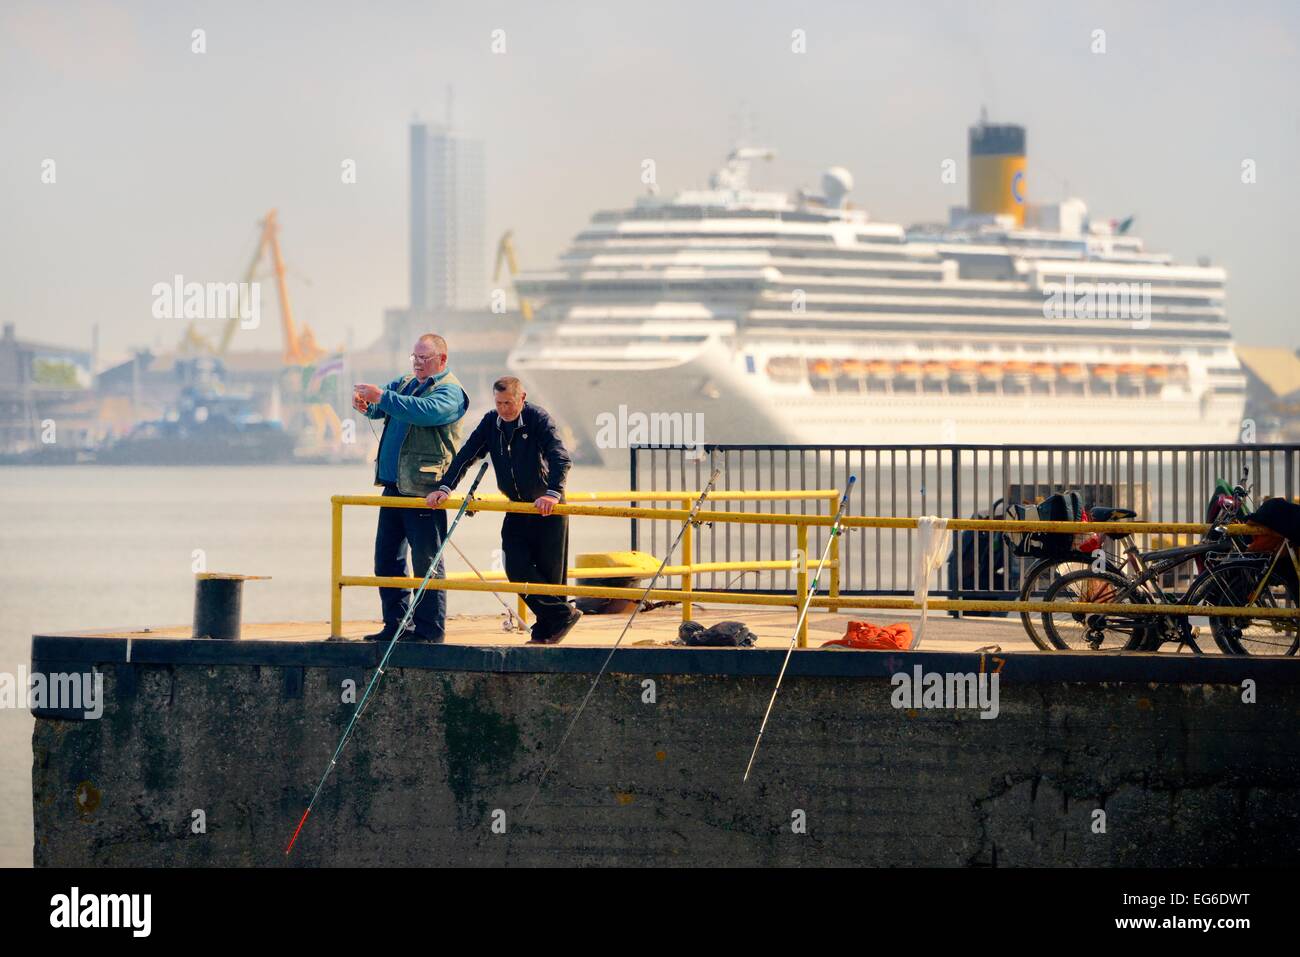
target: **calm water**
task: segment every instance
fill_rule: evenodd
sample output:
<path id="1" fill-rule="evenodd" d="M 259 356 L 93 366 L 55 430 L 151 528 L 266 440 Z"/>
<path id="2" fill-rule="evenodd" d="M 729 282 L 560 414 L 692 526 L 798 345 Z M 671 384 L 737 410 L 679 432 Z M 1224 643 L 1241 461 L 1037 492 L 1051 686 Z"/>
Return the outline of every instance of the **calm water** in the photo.
<path id="1" fill-rule="evenodd" d="M 13 675 L 30 664 L 30 637 L 35 631 L 188 623 L 192 618 L 195 551 L 201 551 L 208 570 L 270 575 L 272 580 L 245 585 L 244 621 L 327 620 L 329 611 L 329 496 L 338 493 L 370 494 L 368 466 L 181 468 L 78 467 L 0 469 L 0 670 Z M 30 866 L 32 859 L 31 780 L 31 717 L 27 711 L 0 708 L 0 866 Z M 375 511 L 367 508 L 345 509 L 344 571 L 365 574 L 371 571 Z M 500 516 L 486 514 L 467 519 L 455 540 L 479 569 L 489 568 L 499 541 Z M 628 531 L 625 521 L 578 519 L 571 529 L 571 553 L 628 547 Z M 568 484 L 575 490 L 622 489 L 628 478 L 625 464 L 608 468 L 576 467 Z M 377 618 L 378 596 L 370 589 L 345 590 L 344 618 Z M 500 608 L 491 595 L 463 593 L 449 597 L 450 612 L 491 612 Z M 468 570 L 458 556 L 448 553 L 449 569 Z"/>

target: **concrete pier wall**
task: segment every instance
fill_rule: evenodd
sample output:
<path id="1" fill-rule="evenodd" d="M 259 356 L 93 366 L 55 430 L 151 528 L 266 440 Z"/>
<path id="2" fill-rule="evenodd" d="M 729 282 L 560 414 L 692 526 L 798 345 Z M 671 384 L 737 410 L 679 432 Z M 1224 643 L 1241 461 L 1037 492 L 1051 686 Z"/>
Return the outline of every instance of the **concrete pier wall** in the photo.
<path id="1" fill-rule="evenodd" d="M 126 640 L 49 636 L 33 639 L 33 672 L 102 672 L 105 701 L 97 721 L 66 709 L 35 712 L 33 792 L 36 865 L 864 865 L 1015 866 L 1038 865 L 1294 865 L 1300 862 L 1300 672 L 1295 661 L 1132 655 L 1004 655 L 811 651 L 795 653 L 748 785 L 740 779 L 783 654 L 767 650 L 621 648 L 526 817 L 522 810 L 607 651 L 599 648 L 479 648 L 467 646 L 401 646 L 287 862 L 286 845 L 351 713 L 350 681 L 358 699 L 382 649 L 365 643 L 156 640 Z M 984 720 L 977 709 L 894 708 L 891 675 L 924 672 L 998 673 L 998 717 Z"/>

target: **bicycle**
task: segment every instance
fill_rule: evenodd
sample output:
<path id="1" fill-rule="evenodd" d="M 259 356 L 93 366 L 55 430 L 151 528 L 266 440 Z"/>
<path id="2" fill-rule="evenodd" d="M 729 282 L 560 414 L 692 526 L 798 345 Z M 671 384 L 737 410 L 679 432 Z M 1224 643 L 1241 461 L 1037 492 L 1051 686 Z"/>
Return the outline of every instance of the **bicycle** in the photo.
<path id="1" fill-rule="evenodd" d="M 1069 601 L 1186 605 L 1189 613 L 1164 615 L 1043 611 L 1043 628 L 1056 646 L 1155 651 L 1169 641 L 1201 655 L 1189 609 L 1199 606 L 1296 608 L 1300 561 L 1290 541 L 1279 535 L 1276 544 L 1266 540 L 1264 550 L 1256 547 L 1257 536 L 1228 537 L 1223 525 L 1213 525 L 1202 543 L 1142 553 L 1131 545 L 1124 551 L 1131 576 L 1090 569 L 1066 574 L 1048 589 L 1044 602 Z M 1267 654 L 1294 655 L 1300 646 L 1300 632 L 1296 618 L 1255 618 L 1248 616 L 1207 616 L 1213 640 L 1225 654 Z M 1217 492 L 1209 513 L 1227 524 L 1240 520 L 1249 497 L 1247 473 L 1226 499 Z M 1168 596 L 1160 585 L 1159 577 L 1192 559 L 1200 571 L 1183 596 Z M 1271 511 L 1282 515 L 1277 521 L 1285 527 L 1300 527 L 1300 507 L 1279 501 Z M 1283 553 L 1291 560 L 1287 566 L 1279 563 Z"/>
<path id="2" fill-rule="evenodd" d="M 1213 585 L 1205 592 L 1206 604 L 1247 608 L 1297 608 L 1300 589 L 1300 561 L 1293 539 L 1300 538 L 1300 506 L 1275 498 L 1265 503 L 1246 520 L 1260 525 L 1262 532 L 1252 536 L 1246 552 L 1235 555 L 1216 566 Z M 1256 618 L 1249 616 L 1209 616 L 1209 624 L 1216 643 L 1225 654 L 1273 656 L 1294 656 L 1300 648 L 1300 621 L 1295 618 Z"/>
<path id="3" fill-rule="evenodd" d="M 1085 546 L 1095 540 L 1093 547 L 1087 550 L 1071 547 L 1065 554 L 1041 556 L 1025 571 L 1018 597 L 1020 601 L 1041 601 L 1051 585 L 1065 574 L 1061 569 L 1084 570 L 1096 567 L 1098 551 L 1108 536 L 1103 532 L 1097 532 L 1081 545 Z M 1096 506 L 1086 512 L 1089 521 L 1103 522 L 1132 520 L 1137 513 L 1130 509 Z M 1045 651 L 1060 650 L 1044 635 L 1034 627 L 1034 613 L 1021 611 L 1020 617 L 1025 631 L 1036 646 Z M 1104 569 L 1121 574 L 1124 567 L 1103 551 Z"/>
<path id="4" fill-rule="evenodd" d="M 1249 467 L 1244 468 L 1240 482 L 1233 488 L 1220 478 L 1206 510 L 1206 522 L 1213 527 L 1202 544 L 1215 543 L 1211 547 L 1179 546 L 1142 553 L 1132 543 L 1132 533 L 1110 533 L 1100 529 L 1064 557 L 1048 557 L 1037 562 L 1027 573 L 1020 600 L 1032 600 L 1040 589 L 1043 602 L 1061 595 L 1061 588 L 1052 593 L 1052 586 L 1068 575 L 1073 575 L 1071 587 L 1076 591 L 1075 600 L 1108 601 L 1127 592 L 1117 581 L 1141 580 L 1142 585 L 1153 584 L 1161 603 L 1178 603 L 1160 588 L 1159 578 L 1189 561 L 1195 561 L 1198 574 L 1204 572 L 1211 558 L 1223 552 L 1240 552 L 1244 548 L 1241 539 L 1228 539 L 1220 527 L 1237 521 L 1248 501 Z M 1036 645 L 1044 650 L 1077 650 L 1075 646 L 1088 648 L 1115 647 L 1135 649 L 1144 633 L 1157 648 L 1166 640 L 1188 641 L 1195 648 L 1195 630 L 1170 629 L 1165 622 L 1150 622 L 1151 628 L 1143 629 L 1140 622 L 1127 623 L 1107 640 L 1104 635 L 1090 634 L 1080 635 L 1060 621 L 1053 633 L 1046 628 L 1046 613 L 1038 613 L 1044 624 L 1042 631 L 1034 627 L 1035 613 L 1025 612 L 1021 615 L 1024 628 Z M 1097 506 L 1085 511 L 1084 520 L 1101 522 L 1127 521 L 1137 516 L 1133 510 Z M 1121 562 L 1103 550 L 1107 541 L 1126 543 Z M 1059 575 L 1060 567 L 1071 565 L 1087 566 Z M 1201 596 L 1190 589 L 1183 599 L 1199 600 Z M 1098 573 L 1091 579 L 1084 572 Z M 1202 585 L 1199 592 L 1211 586 Z"/>
<path id="5" fill-rule="evenodd" d="M 1057 650 L 1156 650 L 1166 642 L 1175 642 L 1202 654 L 1188 616 L 1176 614 L 1125 614 L 1123 604 L 1207 605 L 1214 573 L 1213 567 L 1207 567 L 1182 596 L 1171 596 L 1160 586 L 1160 577 L 1193 559 L 1207 558 L 1217 552 L 1230 552 L 1235 546 L 1224 538 L 1142 553 L 1131 544 L 1125 549 L 1126 564 L 1134 570 L 1131 577 L 1108 570 L 1083 569 L 1063 575 L 1046 590 L 1044 603 L 1081 602 L 1114 604 L 1117 610 L 1104 612 L 1056 611 L 1048 609 L 1041 612 L 1042 627 Z"/>

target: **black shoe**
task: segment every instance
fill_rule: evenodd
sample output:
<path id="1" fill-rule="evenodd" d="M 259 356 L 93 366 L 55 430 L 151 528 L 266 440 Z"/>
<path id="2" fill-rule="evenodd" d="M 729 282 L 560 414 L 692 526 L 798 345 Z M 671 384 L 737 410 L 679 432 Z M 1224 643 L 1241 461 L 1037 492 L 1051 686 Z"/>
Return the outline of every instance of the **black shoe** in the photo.
<path id="1" fill-rule="evenodd" d="M 381 631 L 364 636 L 362 640 L 369 641 L 375 641 L 390 642 L 393 638 L 396 631 L 396 626 L 386 626 Z"/>
<path id="2" fill-rule="evenodd" d="M 573 628 L 584 614 L 574 606 L 570 605 L 570 613 L 567 619 L 559 627 L 552 631 L 544 631 L 539 635 L 538 630 L 541 626 L 540 622 L 534 627 L 533 638 L 525 644 L 551 645 L 558 644 Z"/>
<path id="3" fill-rule="evenodd" d="M 445 643 L 445 636 L 441 635 L 437 636 L 432 636 L 416 632 L 409 632 L 400 640 L 404 641 L 430 643 Z"/>

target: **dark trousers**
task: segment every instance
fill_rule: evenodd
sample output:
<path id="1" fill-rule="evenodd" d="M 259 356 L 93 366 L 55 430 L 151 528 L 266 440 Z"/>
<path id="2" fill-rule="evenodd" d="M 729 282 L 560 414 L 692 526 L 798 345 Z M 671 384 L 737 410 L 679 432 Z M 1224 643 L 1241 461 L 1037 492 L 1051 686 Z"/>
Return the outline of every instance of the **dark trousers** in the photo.
<path id="1" fill-rule="evenodd" d="M 564 585 L 567 575 L 567 517 L 559 515 L 543 516 L 539 514 L 507 513 L 502 521 L 502 543 L 506 573 L 509 581 Z M 564 597 L 556 595 L 525 596 L 525 601 L 537 619 L 537 626 L 543 633 L 556 629 L 568 620 L 570 609 Z"/>
<path id="2" fill-rule="evenodd" d="M 376 576 L 407 576 L 408 543 L 411 555 L 414 577 L 422 578 L 428 570 L 431 559 L 441 546 L 447 530 L 447 513 L 441 509 L 380 508 L 376 534 L 374 569 Z M 444 640 L 444 626 L 446 607 L 445 591 L 427 588 L 416 607 L 411 630 L 428 639 L 440 642 Z M 405 614 L 412 594 L 409 590 L 394 588 L 380 588 L 380 597 L 385 628 L 395 629 Z M 400 495 L 394 484 L 384 484 L 383 497 Z M 440 559 L 434 574 L 436 578 L 444 578 L 444 563 Z"/>

